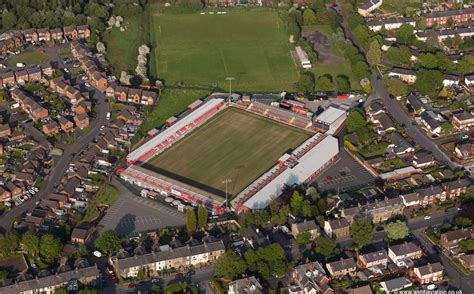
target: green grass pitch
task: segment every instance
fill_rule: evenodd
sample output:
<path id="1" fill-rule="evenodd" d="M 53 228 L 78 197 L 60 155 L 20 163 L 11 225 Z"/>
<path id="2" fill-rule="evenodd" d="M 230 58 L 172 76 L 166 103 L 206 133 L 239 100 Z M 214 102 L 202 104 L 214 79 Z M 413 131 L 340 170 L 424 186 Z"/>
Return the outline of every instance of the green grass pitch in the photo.
<path id="1" fill-rule="evenodd" d="M 165 80 L 168 86 L 181 81 L 187 84 L 210 85 L 217 83 L 220 88 L 228 89 L 229 85 L 225 78 L 230 76 L 236 79 L 233 83 L 233 88 L 244 91 L 276 91 L 293 89 L 294 83 L 298 77 L 298 71 L 291 58 L 290 51 L 293 47 L 288 41 L 288 37 L 284 24 L 275 11 L 264 9 L 233 9 L 227 10 L 227 14 L 208 14 L 202 15 L 198 13 L 178 14 L 162 14 L 152 16 L 151 24 L 152 32 L 153 56 L 150 68 L 152 75 Z"/>
<path id="2" fill-rule="evenodd" d="M 144 167 L 161 173 L 165 175 L 173 174 L 177 179 L 197 187 L 205 186 L 207 190 L 223 197 L 225 186 L 222 181 L 231 178 L 232 182 L 228 187 L 230 197 L 234 196 L 241 191 L 253 181 L 275 164 L 282 154 L 289 150 L 298 146 L 310 137 L 309 133 L 274 121 L 233 108 L 228 108 L 217 115 L 200 127 L 178 142 L 173 146 L 148 162 Z"/>

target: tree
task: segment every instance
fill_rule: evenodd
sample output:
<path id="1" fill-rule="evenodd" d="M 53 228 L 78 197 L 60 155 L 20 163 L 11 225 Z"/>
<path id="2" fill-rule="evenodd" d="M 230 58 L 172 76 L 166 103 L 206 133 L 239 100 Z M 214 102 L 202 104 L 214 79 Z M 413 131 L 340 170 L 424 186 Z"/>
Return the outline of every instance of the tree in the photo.
<path id="1" fill-rule="evenodd" d="M 474 201 L 474 185 L 469 185 L 466 190 L 466 192 L 461 195 L 461 201 L 464 203 L 468 203 Z"/>
<path id="2" fill-rule="evenodd" d="M 331 258 L 334 254 L 334 252 L 335 244 L 333 240 L 327 237 L 321 236 L 316 239 L 316 243 L 315 252 L 322 255 L 327 260 Z"/>
<path id="3" fill-rule="evenodd" d="M 313 10 L 309 8 L 308 8 L 304 10 L 303 15 L 303 22 L 305 26 L 310 25 L 315 25 L 317 21 L 316 16 Z"/>
<path id="4" fill-rule="evenodd" d="M 332 79 L 331 75 L 327 74 L 326 75 L 320 76 L 317 80 L 315 84 L 315 89 L 319 91 L 330 91 L 334 90 L 334 88 Z"/>
<path id="5" fill-rule="evenodd" d="M 198 209 L 198 219 L 199 227 L 204 229 L 207 227 L 208 213 L 206 208 L 205 207 L 201 205 Z"/>
<path id="6" fill-rule="evenodd" d="M 139 269 L 137 273 L 137 280 L 139 280 L 139 281 L 148 279 L 148 275 L 147 268 L 143 267 Z"/>
<path id="7" fill-rule="evenodd" d="M 414 37 L 414 29 L 411 25 L 407 24 L 403 24 L 399 29 L 397 36 L 397 41 L 400 43 L 405 44 L 409 44 L 413 41 Z"/>
<path id="8" fill-rule="evenodd" d="M 188 209 L 186 212 L 186 227 L 188 234 L 191 234 L 195 232 L 196 231 L 197 223 L 195 211 L 192 209 Z"/>
<path id="9" fill-rule="evenodd" d="M 300 215 L 302 211 L 303 202 L 303 198 L 298 191 L 294 191 L 294 192 L 290 200 L 290 204 L 292 211 L 292 213 L 296 216 Z"/>
<path id="10" fill-rule="evenodd" d="M 312 217 L 311 204 L 309 200 L 304 200 L 303 202 L 302 209 L 302 213 L 303 217 L 308 218 Z"/>
<path id="11" fill-rule="evenodd" d="M 340 75 L 336 76 L 336 83 L 338 91 L 341 92 L 346 93 L 344 92 L 349 92 L 351 88 L 350 82 L 348 77 L 344 75 Z"/>
<path id="12" fill-rule="evenodd" d="M 286 257 L 285 252 L 279 243 L 275 243 L 265 247 L 261 247 L 257 250 L 247 250 L 244 255 L 249 270 L 255 272 L 259 273 L 263 278 L 267 279 L 271 276 L 275 276 L 277 277 L 282 276 L 285 272 L 287 265 L 287 261 Z"/>
<path id="13" fill-rule="evenodd" d="M 2 256 L 6 256 L 14 252 L 18 246 L 18 237 L 15 232 L 11 232 L 9 233 L 1 234 L 0 237 L 0 252 Z"/>
<path id="14" fill-rule="evenodd" d="M 51 262 L 60 255 L 61 245 L 60 241 L 52 235 L 50 234 L 46 234 L 41 237 L 40 242 L 40 254 L 46 261 Z"/>
<path id="15" fill-rule="evenodd" d="M 428 95 L 434 98 L 438 92 L 438 91 L 442 84 L 443 75 L 440 71 L 436 70 L 430 70 L 422 69 L 417 72 L 417 78 L 415 83 L 415 87 L 418 92 L 424 95 Z"/>
<path id="16" fill-rule="evenodd" d="M 441 133 L 444 134 L 449 134 L 453 131 L 453 127 L 450 123 L 446 121 L 447 122 L 444 122 L 441 126 Z"/>
<path id="17" fill-rule="evenodd" d="M 23 247 L 28 254 L 33 257 L 37 256 L 40 250 L 40 241 L 37 235 L 31 231 L 27 231 L 22 237 L 21 239 L 21 243 Z"/>
<path id="18" fill-rule="evenodd" d="M 408 85 L 401 80 L 396 78 L 386 77 L 384 79 L 385 86 L 388 93 L 394 96 L 403 96 L 407 94 L 409 89 L 408 90 Z"/>
<path id="19" fill-rule="evenodd" d="M 471 226 L 473 222 L 472 221 L 471 219 L 464 217 L 457 217 L 455 221 L 457 225 L 463 227 L 467 227 Z"/>
<path id="20" fill-rule="evenodd" d="M 409 230 L 405 222 L 402 222 L 398 220 L 395 222 L 393 222 L 386 225 L 384 229 L 387 234 L 388 238 L 391 240 L 397 240 L 404 239 L 408 236 L 409 232 Z"/>
<path id="21" fill-rule="evenodd" d="M 326 199 L 322 198 L 318 200 L 317 204 L 319 212 L 321 212 L 321 214 L 324 214 L 326 212 L 327 208 L 327 206 Z"/>
<path id="22" fill-rule="evenodd" d="M 104 54 L 106 50 L 104 43 L 100 42 L 97 42 L 96 47 L 97 51 L 100 53 Z"/>
<path id="23" fill-rule="evenodd" d="M 368 75 L 368 66 L 365 61 L 361 60 L 356 62 L 351 66 L 352 71 L 357 79 L 360 80 L 367 77 Z"/>
<path id="24" fill-rule="evenodd" d="M 410 50 L 407 46 L 403 46 L 397 47 L 391 46 L 388 50 L 383 56 L 384 59 L 389 62 L 394 64 L 401 65 L 406 65 L 410 63 L 411 61 L 411 57 L 412 55 Z"/>
<path id="25" fill-rule="evenodd" d="M 304 246 L 310 243 L 311 241 L 311 236 L 310 232 L 304 232 L 297 235 L 296 238 L 297 243 Z"/>
<path id="26" fill-rule="evenodd" d="M 348 132 L 351 133 L 357 131 L 358 129 L 366 127 L 367 123 L 367 122 L 364 116 L 360 111 L 355 110 L 351 112 L 350 112 L 347 118 L 347 124 Z"/>
<path id="27" fill-rule="evenodd" d="M 377 40 L 373 40 L 370 44 L 369 48 L 367 52 L 367 60 L 369 64 L 373 66 L 376 65 L 380 64 L 382 55 L 379 42 Z"/>
<path id="28" fill-rule="evenodd" d="M 438 59 L 435 54 L 429 53 L 423 53 L 425 54 L 421 54 L 417 60 L 418 60 L 418 64 L 423 67 L 429 69 L 434 69 L 438 67 Z"/>
<path id="29" fill-rule="evenodd" d="M 299 79 L 296 83 L 295 86 L 298 91 L 311 92 L 314 90 L 315 85 L 315 81 L 314 74 L 311 72 L 307 71 L 303 71 L 300 75 Z"/>
<path id="30" fill-rule="evenodd" d="M 6 279 L 8 276 L 8 271 L 4 270 L 0 270 L 0 280 Z"/>
<path id="31" fill-rule="evenodd" d="M 2 24 L 4 29 L 10 29 L 14 28 L 17 22 L 17 18 L 15 14 L 14 13 L 9 11 L 6 9 L 4 9 L 2 15 Z"/>
<path id="32" fill-rule="evenodd" d="M 360 249 L 367 245 L 371 243 L 373 238 L 373 226 L 370 221 L 364 218 L 355 218 L 350 228 L 350 233 L 352 238 L 355 242 L 358 248 Z"/>
<path id="33" fill-rule="evenodd" d="M 462 250 L 467 251 L 473 251 L 474 249 L 474 240 L 470 239 L 472 240 L 464 240 L 460 242 L 460 246 Z"/>
<path id="34" fill-rule="evenodd" d="M 121 247 L 121 239 L 119 235 L 114 231 L 106 231 L 99 237 L 95 240 L 94 244 L 96 248 L 100 251 L 109 255 L 116 251 L 118 251 Z"/>

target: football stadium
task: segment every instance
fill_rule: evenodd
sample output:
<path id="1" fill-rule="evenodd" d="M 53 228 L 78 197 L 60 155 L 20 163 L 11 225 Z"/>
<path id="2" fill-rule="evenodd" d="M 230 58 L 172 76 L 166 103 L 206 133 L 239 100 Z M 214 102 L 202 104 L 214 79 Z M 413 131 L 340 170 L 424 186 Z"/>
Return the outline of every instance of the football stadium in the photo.
<path id="1" fill-rule="evenodd" d="M 309 117 L 249 99 L 230 102 L 225 99 L 211 96 L 205 102 L 199 100 L 190 105 L 187 112 L 178 119 L 170 120 L 168 127 L 153 136 L 127 156 L 128 167 L 120 172 L 121 178 L 142 188 L 156 192 L 165 197 L 172 197 L 192 206 L 203 205 L 214 214 L 221 215 L 228 206 L 236 212 L 265 208 L 273 198 L 279 196 L 286 185 L 305 184 L 309 183 L 325 168 L 338 157 L 338 140 L 332 136 L 321 133 Z"/>

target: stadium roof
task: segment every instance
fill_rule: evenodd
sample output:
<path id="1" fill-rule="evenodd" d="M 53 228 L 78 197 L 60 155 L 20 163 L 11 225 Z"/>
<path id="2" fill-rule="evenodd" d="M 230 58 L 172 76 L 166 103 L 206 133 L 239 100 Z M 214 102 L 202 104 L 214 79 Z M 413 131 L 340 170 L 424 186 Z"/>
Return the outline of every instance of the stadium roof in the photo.
<path id="1" fill-rule="evenodd" d="M 336 121 L 342 116 L 346 114 L 346 111 L 332 106 L 329 106 L 329 107 L 316 117 L 316 120 L 330 125 Z"/>
<path id="2" fill-rule="evenodd" d="M 224 99 L 211 99 L 192 112 L 176 122 L 175 124 L 166 129 L 132 152 L 127 156 L 127 161 L 138 161 L 140 158 L 142 156 L 151 150 L 162 142 L 175 135 L 180 129 L 185 127 L 201 116 L 205 114 L 206 112 L 224 101 Z"/>
<path id="3" fill-rule="evenodd" d="M 290 167 L 285 170 L 244 203 L 244 206 L 250 209 L 262 209 L 268 206 L 272 198 L 280 196 L 286 184 L 287 185 L 300 184 L 307 180 L 312 175 L 324 166 L 329 161 L 338 154 L 339 150 L 338 142 L 336 138 L 331 136 L 327 136 L 320 142 L 300 158 L 295 166 Z M 322 136 L 319 133 L 314 136 Z"/>

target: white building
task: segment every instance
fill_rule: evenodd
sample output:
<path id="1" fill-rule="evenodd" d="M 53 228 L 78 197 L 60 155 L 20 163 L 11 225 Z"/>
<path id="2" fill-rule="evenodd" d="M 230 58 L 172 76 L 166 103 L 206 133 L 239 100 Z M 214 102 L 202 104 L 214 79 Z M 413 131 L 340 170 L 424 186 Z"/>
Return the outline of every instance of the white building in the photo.
<path id="1" fill-rule="evenodd" d="M 388 18 L 390 19 L 385 19 L 373 21 L 369 21 L 367 24 L 370 30 L 377 32 L 383 29 L 390 31 L 391 30 L 396 30 L 400 28 L 403 24 L 407 24 L 412 26 L 415 27 L 416 23 L 416 21 L 412 18 Z"/>
<path id="2" fill-rule="evenodd" d="M 298 47 L 295 47 L 296 54 L 302 68 L 306 69 L 310 69 L 312 66 L 307 54 L 300 46 L 296 46 Z"/>
<path id="3" fill-rule="evenodd" d="M 328 134 L 332 135 L 336 134 L 344 123 L 347 117 L 347 112 L 344 110 L 333 106 L 329 106 L 329 107 L 316 117 L 314 121 L 315 126 L 323 130 Z"/>
<path id="4" fill-rule="evenodd" d="M 470 74 L 472 75 L 466 75 L 464 80 L 465 84 L 469 87 L 474 86 L 474 74 Z"/>
<path id="5" fill-rule="evenodd" d="M 442 82 L 445 87 L 447 86 L 458 85 L 459 83 L 459 77 L 455 75 L 451 75 L 445 74 Z"/>

